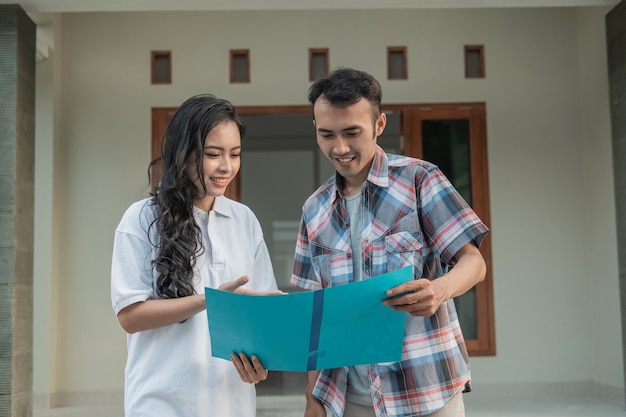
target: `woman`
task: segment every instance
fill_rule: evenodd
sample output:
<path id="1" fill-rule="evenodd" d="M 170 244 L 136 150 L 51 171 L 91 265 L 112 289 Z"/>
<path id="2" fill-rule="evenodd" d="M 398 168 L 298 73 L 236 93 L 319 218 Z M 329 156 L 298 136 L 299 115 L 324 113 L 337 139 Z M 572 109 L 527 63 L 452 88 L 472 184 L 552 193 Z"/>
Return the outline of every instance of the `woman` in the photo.
<path id="1" fill-rule="evenodd" d="M 240 169 L 241 140 L 245 131 L 243 123 L 230 102 L 210 95 L 198 95 L 186 100 L 175 114 L 166 131 L 161 158 L 163 177 L 150 197 L 132 204 L 125 213 L 115 232 L 112 266 L 111 288 L 113 308 L 123 329 L 128 333 L 127 343 L 128 353 L 125 375 L 125 417 L 204 417 L 255 416 L 256 403 L 254 384 L 266 378 L 267 372 L 255 356 L 233 355 L 233 363 L 212 357 L 205 306 L 204 287 L 257 294 L 278 292 L 268 252 L 258 220 L 249 208 L 223 196 L 225 189 Z"/>

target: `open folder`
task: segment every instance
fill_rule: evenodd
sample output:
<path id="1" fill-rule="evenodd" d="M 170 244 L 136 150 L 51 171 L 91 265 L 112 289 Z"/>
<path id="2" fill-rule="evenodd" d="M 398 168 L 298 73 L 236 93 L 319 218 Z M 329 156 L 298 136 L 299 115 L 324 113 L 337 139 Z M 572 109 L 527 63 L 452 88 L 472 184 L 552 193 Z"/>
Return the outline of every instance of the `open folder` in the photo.
<path id="1" fill-rule="evenodd" d="M 255 354 L 267 370 L 305 371 L 375 363 L 396 361 L 400 360 L 405 329 L 406 313 L 398 312 L 382 304 L 388 289 L 413 279 L 412 267 L 408 266 L 398 270 L 365 280 L 313 291 L 278 295 L 257 296 L 233 293 L 205 287 L 207 311 L 211 341 L 212 356 L 230 360 L 232 352 L 245 352 L 248 356 Z"/>

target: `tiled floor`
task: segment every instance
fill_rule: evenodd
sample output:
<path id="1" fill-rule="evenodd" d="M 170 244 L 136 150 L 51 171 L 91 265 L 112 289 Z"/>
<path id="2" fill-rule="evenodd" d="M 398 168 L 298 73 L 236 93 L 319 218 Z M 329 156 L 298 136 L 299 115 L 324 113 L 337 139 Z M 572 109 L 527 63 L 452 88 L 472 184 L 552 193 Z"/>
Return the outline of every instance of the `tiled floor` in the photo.
<path id="1" fill-rule="evenodd" d="M 492 398 L 484 393 L 471 393 L 465 395 L 466 417 L 626 417 L 625 405 L 588 397 L 575 396 L 570 398 L 544 398 L 525 398 L 496 395 Z M 303 417 L 304 411 L 304 401 L 303 392 L 306 375 L 297 373 L 270 374 L 270 378 L 257 386 L 257 417 Z M 123 411 L 121 406 L 100 407 L 79 407 L 48 409 L 35 409 L 32 417 L 123 417 Z"/>
<path id="2" fill-rule="evenodd" d="M 474 403 L 469 396 L 466 400 L 466 417 L 619 417 L 626 416 L 623 406 L 590 399 L 581 399 L 573 401 L 522 401 L 482 403 Z M 257 417 L 303 417 L 304 403 L 302 396 L 260 396 L 258 402 Z M 122 407 L 73 407 L 71 408 L 59 408 L 47 410 L 34 410 L 33 417 L 123 417 Z"/>

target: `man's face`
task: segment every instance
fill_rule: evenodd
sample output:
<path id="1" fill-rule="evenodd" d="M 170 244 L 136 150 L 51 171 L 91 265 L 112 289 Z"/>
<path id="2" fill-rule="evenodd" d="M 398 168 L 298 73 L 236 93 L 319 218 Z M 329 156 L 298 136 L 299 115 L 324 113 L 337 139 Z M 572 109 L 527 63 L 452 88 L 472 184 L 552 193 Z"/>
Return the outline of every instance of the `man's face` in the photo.
<path id="1" fill-rule="evenodd" d="M 341 176 L 345 179 L 344 192 L 349 195 L 356 193 L 367 178 L 376 149 L 376 140 L 385 128 L 386 116 L 382 113 L 375 119 L 372 104 L 364 98 L 345 108 L 334 107 L 322 96 L 314 103 L 313 110 L 317 141 L 321 150 L 330 161 Z"/>

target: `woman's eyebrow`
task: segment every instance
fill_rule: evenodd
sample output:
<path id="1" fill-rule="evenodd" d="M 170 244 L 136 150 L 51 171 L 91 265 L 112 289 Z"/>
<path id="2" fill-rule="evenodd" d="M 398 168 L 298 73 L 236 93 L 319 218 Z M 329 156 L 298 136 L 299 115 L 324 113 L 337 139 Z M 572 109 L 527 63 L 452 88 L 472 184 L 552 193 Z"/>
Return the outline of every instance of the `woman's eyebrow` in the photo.
<path id="1" fill-rule="evenodd" d="M 226 149 L 224 148 L 219 146 L 211 145 L 207 145 L 203 148 L 206 150 L 207 149 L 212 149 L 224 151 Z M 240 146 L 233 147 L 231 150 L 237 150 L 242 148 L 241 144 Z"/>

